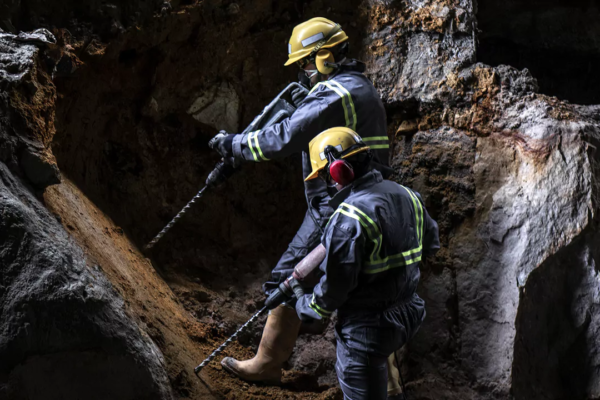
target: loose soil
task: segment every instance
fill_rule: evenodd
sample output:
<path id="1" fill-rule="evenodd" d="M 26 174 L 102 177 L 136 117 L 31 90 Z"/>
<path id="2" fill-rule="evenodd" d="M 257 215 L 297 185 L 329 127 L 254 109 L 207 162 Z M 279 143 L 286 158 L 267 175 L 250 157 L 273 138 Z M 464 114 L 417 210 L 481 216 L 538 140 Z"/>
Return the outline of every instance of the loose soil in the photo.
<path id="1" fill-rule="evenodd" d="M 317 383 L 318 378 L 306 372 L 291 370 L 284 372 L 282 388 L 245 383 L 221 369 L 220 362 L 224 355 L 246 360 L 254 355 L 250 347 L 235 342 L 203 370 L 199 379 L 193 374 L 193 368 L 225 340 L 239 324 L 249 318 L 259 302 L 259 295 L 245 302 L 249 312 L 231 306 L 231 295 L 225 295 L 194 282 L 167 276 L 163 278 L 154 268 L 149 259 L 144 256 L 113 221 L 101 211 L 68 179 L 64 179 L 62 184 L 50 187 L 43 196 L 46 204 L 85 251 L 92 268 L 99 268 L 109 277 L 115 288 L 125 300 L 128 312 L 137 322 L 142 330 L 148 333 L 163 353 L 169 376 L 177 395 L 184 398 L 205 399 L 342 399 L 339 389 Z M 254 326 L 253 333 L 260 332 L 264 318 Z M 248 343 L 252 335 L 246 335 L 241 341 Z"/>

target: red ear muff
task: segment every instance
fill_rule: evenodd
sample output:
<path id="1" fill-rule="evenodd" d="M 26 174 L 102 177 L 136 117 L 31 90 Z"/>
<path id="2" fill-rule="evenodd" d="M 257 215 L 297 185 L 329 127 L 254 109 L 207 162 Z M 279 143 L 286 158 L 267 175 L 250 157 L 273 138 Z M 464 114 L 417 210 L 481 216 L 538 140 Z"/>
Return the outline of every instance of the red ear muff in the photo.
<path id="1" fill-rule="evenodd" d="M 329 173 L 332 179 L 337 183 L 341 185 L 345 186 L 353 182 L 354 178 L 354 172 L 352 166 L 347 162 L 343 160 L 334 160 L 329 167 Z"/>

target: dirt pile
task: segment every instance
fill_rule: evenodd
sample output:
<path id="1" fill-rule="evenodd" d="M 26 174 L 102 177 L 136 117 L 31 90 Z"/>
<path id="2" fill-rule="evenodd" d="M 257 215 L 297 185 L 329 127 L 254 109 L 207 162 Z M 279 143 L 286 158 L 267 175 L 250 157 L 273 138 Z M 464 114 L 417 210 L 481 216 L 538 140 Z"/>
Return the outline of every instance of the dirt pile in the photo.
<path id="1" fill-rule="evenodd" d="M 340 399 L 333 368 L 335 356 L 331 326 L 323 335 L 302 335 L 286 370 L 283 389 L 246 384 L 228 375 L 215 363 L 197 379 L 191 369 L 263 304 L 260 286 L 297 229 L 305 210 L 298 158 L 247 165 L 222 187 L 206 195 L 148 255 L 138 251 L 197 191 L 217 160 L 205 143 L 221 128 L 239 132 L 281 88 L 296 76 L 293 70 L 283 68 L 285 46 L 292 25 L 321 14 L 341 23 L 351 38 L 351 48 L 368 62 L 368 73 L 386 103 L 394 179 L 419 191 L 440 227 L 443 250 L 424 265 L 419 294 L 426 300 L 428 319 L 406 352 L 403 370 L 411 396 L 416 399 L 545 398 L 594 398 L 600 396 L 598 330 L 600 326 L 596 243 L 597 154 L 600 120 L 597 107 L 575 106 L 538 93 L 538 83 L 527 70 L 477 63 L 477 6 L 471 0 L 310 2 L 274 1 L 231 2 L 214 0 L 168 7 L 150 2 L 110 5 L 87 2 L 72 7 L 75 19 L 54 13 L 49 5 L 33 5 L 27 10 L 15 3 L 8 22 L 17 27 L 33 23 L 54 29 L 57 45 L 27 49 L 24 79 L 10 85 L 0 111 L 17 122 L 0 125 L 5 142 L 21 144 L 2 148 L 0 160 L 26 183 L 42 174 L 27 174 L 21 156 L 29 151 L 53 173 L 38 188 L 57 182 L 53 156 L 66 180 L 45 190 L 43 200 L 64 226 L 52 221 L 52 233 L 36 240 L 45 247 L 72 238 L 70 250 L 90 286 L 104 288 L 120 322 L 135 332 L 130 339 L 146 350 L 139 375 L 154 382 L 156 398 Z M 13 393 L 21 381 L 13 379 L 26 360 L 51 352 L 40 345 L 0 372 L 0 393 Z M 259 323 L 225 354 L 249 358 L 261 335 Z M 25 188 L 5 183 L 5 192 L 43 214 L 43 209 Z M 7 237 L 5 254 L 17 254 L 19 234 Z M 34 221 L 1 217 L 0 222 L 9 229 Z M 4 277 L 0 285 L 3 302 L 16 281 Z M 12 256 L 12 272 L 28 265 L 25 259 Z M 60 333 L 71 326 L 58 320 L 54 328 Z M 119 356 L 136 358 L 129 346 Z M 9 43 L 3 51 L 23 48 Z M 67 340 L 63 346 L 80 349 Z"/>

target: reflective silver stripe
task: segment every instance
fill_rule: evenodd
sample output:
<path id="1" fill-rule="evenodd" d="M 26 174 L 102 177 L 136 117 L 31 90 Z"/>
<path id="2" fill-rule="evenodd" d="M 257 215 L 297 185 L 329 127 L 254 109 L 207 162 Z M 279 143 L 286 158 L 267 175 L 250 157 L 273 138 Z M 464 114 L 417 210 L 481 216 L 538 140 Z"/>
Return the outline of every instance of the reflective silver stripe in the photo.
<path id="1" fill-rule="evenodd" d="M 320 32 L 301 41 L 301 42 L 304 48 L 324 38 L 324 34 L 321 32 Z"/>
<path id="2" fill-rule="evenodd" d="M 343 152 L 343 149 L 341 145 L 336 145 L 335 147 L 340 153 Z M 321 152 L 320 154 L 320 158 L 321 160 L 325 160 L 326 157 L 324 152 Z"/>

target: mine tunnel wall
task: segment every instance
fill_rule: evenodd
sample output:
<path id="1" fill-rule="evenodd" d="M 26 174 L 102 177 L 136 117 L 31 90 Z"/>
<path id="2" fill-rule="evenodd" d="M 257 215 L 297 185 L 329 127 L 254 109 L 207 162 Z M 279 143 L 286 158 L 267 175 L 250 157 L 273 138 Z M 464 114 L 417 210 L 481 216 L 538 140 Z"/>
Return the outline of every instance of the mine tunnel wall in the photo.
<path id="1" fill-rule="evenodd" d="M 52 146 L 62 171 L 73 180 L 129 233 L 140 246 L 147 243 L 195 194 L 218 159 L 207 146 L 208 140 L 221 128 L 238 133 L 296 74 L 295 69 L 283 67 L 281 53 L 264 49 L 279 47 L 285 49 L 288 32 L 281 27 L 301 22 L 294 2 L 262 2 L 233 15 L 210 4 L 156 21 L 144 30 L 112 43 L 88 61 L 95 67 L 82 70 L 76 80 L 70 77 L 57 81 L 58 89 L 66 95 L 57 104 L 58 133 Z M 297 155 L 287 160 L 246 166 L 227 186 L 207 194 L 152 253 L 159 265 L 210 280 L 214 279 L 244 285 L 241 275 L 246 272 L 265 274 L 271 269 L 295 232 L 306 209 Z M 302 17 L 320 12 L 318 4 L 316 11 L 307 6 Z M 342 9 L 349 10 L 353 4 L 345 4 Z M 203 250 L 219 248 L 218 253 Z M 231 272 L 239 267 L 241 274 Z"/>
<path id="2" fill-rule="evenodd" d="M 117 15 L 91 8 L 81 12 L 82 24 L 67 21 L 42 7 L 40 13 L 57 24 L 74 24 L 69 33 L 57 29 L 58 41 L 73 47 L 71 55 L 56 65 L 56 135 L 45 144 L 52 149 L 62 174 L 73 181 L 48 192 L 45 200 L 84 249 L 90 250 L 127 304 L 133 319 L 166 354 L 166 369 L 177 396 L 188 397 L 207 395 L 205 387 L 185 371 L 261 305 L 260 286 L 297 229 L 305 210 L 298 156 L 268 163 L 248 164 L 224 186 L 206 195 L 148 255 L 159 274 L 132 291 L 136 274 L 146 274 L 152 267 L 126 238 L 141 247 L 172 218 L 197 191 L 218 158 L 205 145 L 221 127 L 238 133 L 297 72 L 282 66 L 290 27 L 313 16 L 325 15 L 341 23 L 350 36 L 353 52 L 368 62 L 368 72 L 387 108 L 393 179 L 420 192 L 431 215 L 439 222 L 442 248 L 438 255 L 425 263 L 419 292 L 427 303 L 428 318 L 406 354 L 404 365 L 410 392 L 417 398 L 553 398 L 592 398 L 600 394 L 595 372 L 597 298 L 593 296 L 594 267 L 592 223 L 595 211 L 591 196 L 596 181 L 586 151 L 586 135 L 599 132 L 592 108 L 576 108 L 538 92 L 538 84 L 530 73 L 506 66 L 490 67 L 475 61 L 487 61 L 496 28 L 488 19 L 491 14 L 506 15 L 485 2 L 477 5 L 470 1 L 340 2 L 260 1 L 248 2 L 209 1 L 165 11 L 143 2 L 139 15 L 117 2 Z M 301 338 L 290 366 L 308 373 L 303 388 L 323 392 L 336 383 L 333 372 L 333 334 L 330 330 L 320 338 Z M 79 225 L 75 210 L 87 195 L 93 203 L 85 208 L 109 215 L 118 226 L 105 222 L 100 233 Z M 207 370 L 212 379 L 225 384 L 214 392 L 240 395 L 249 388 L 230 383 L 216 367 Z M 126 244 L 117 250 L 122 261 L 110 261 L 113 244 L 102 250 L 87 241 L 117 237 Z M 148 303 L 157 309 L 163 307 L 178 318 L 167 320 L 146 310 L 145 292 L 168 300 Z M 20 11 L 12 22 L 26 27 L 42 23 L 31 11 Z M 257 326 L 241 342 L 255 347 L 261 333 Z M 475 9 L 478 5 L 482 34 L 477 48 Z M 174 355 L 189 347 L 195 350 L 183 360 Z M 553 318 L 557 303 L 563 305 L 559 318 Z M 236 354 L 250 355 L 247 349 L 235 347 Z M 548 354 L 537 347 L 537 343 L 548 344 Z M 164 278 L 170 289 L 155 282 Z M 506 11 L 518 7 L 509 2 Z"/>

